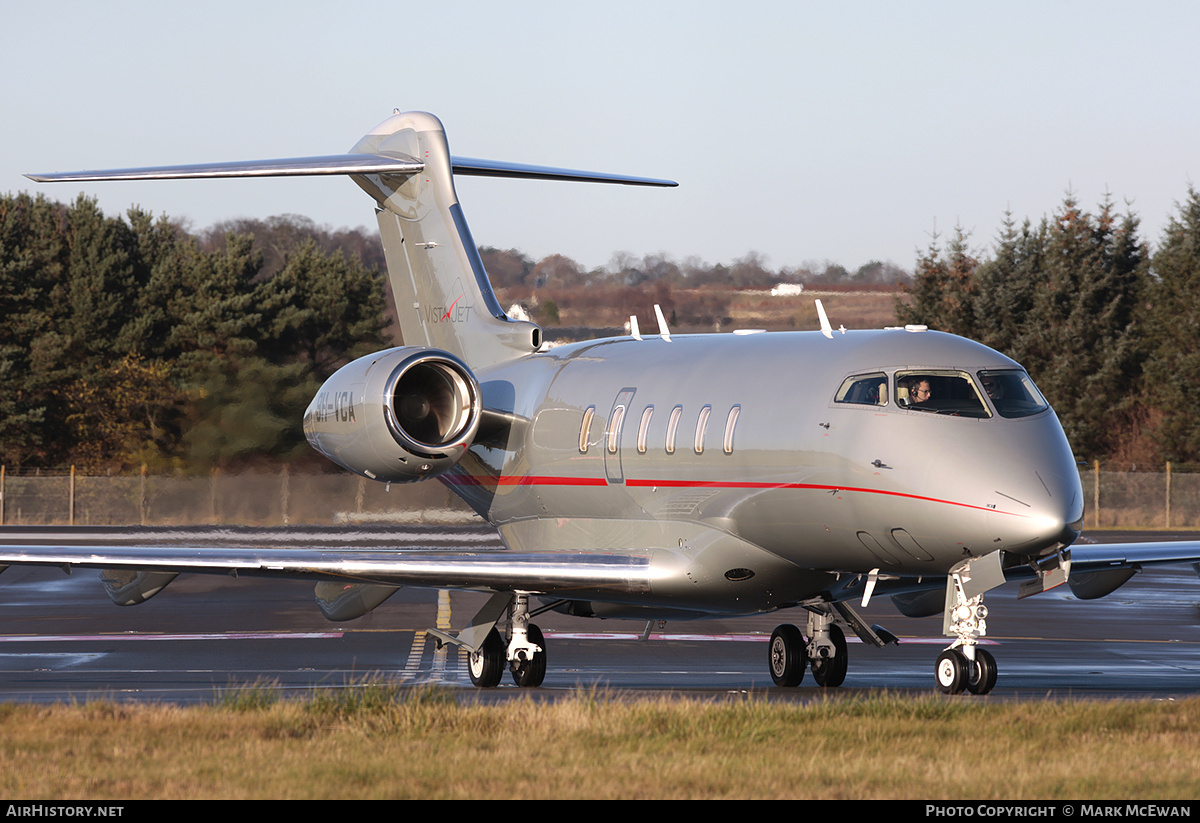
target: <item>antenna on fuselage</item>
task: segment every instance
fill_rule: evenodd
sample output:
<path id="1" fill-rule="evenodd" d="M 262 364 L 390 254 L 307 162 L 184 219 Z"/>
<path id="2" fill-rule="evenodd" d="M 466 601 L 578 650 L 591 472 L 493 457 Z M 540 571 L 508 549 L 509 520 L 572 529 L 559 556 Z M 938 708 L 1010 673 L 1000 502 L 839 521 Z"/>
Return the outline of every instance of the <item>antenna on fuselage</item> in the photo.
<path id="1" fill-rule="evenodd" d="M 636 315 L 631 315 L 629 319 L 630 331 L 632 337 L 637 340 L 641 340 L 643 339 L 640 334 L 639 324 Z"/>
<path id="2" fill-rule="evenodd" d="M 827 338 L 832 339 L 832 328 L 822 303 L 821 299 L 816 299 L 815 304 L 819 319 L 821 333 Z"/>
<path id="3" fill-rule="evenodd" d="M 656 303 L 653 305 L 659 328 L 660 335 L 664 341 L 671 342 L 669 330 L 660 305 Z"/>
<path id="4" fill-rule="evenodd" d="M 832 339 L 833 334 L 833 330 L 820 298 L 814 300 L 820 323 L 820 331 L 827 338 Z M 840 326 L 839 330 L 843 335 L 846 331 L 844 326 Z"/>

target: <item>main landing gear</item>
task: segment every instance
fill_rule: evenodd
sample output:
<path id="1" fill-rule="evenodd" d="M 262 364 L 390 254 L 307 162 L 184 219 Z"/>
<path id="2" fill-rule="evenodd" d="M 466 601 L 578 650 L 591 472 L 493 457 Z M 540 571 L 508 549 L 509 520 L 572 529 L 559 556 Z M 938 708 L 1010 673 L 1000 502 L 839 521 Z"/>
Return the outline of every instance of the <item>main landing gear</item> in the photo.
<path id="1" fill-rule="evenodd" d="M 806 668 L 810 668 L 818 686 L 832 688 L 842 685 L 848 670 L 848 652 L 844 632 L 834 623 L 831 611 L 824 610 L 809 612 L 807 642 L 797 626 L 789 624 L 780 625 L 773 632 L 769 646 L 769 665 L 773 681 L 779 686 L 792 687 L 800 685 Z"/>
<path id="2" fill-rule="evenodd" d="M 471 681 L 476 687 L 491 688 L 500 684 L 506 663 L 516 686 L 532 689 L 541 685 L 546 675 L 546 646 L 543 634 L 535 624 L 529 623 L 530 614 L 527 594 L 518 591 L 506 605 L 509 613 L 507 645 L 494 625 L 499 615 L 491 620 L 491 627 L 477 649 L 469 653 L 468 670 Z M 495 596 L 473 621 L 473 626 L 485 625 L 477 622 L 480 618 L 488 619 L 489 607 L 493 608 L 498 600 Z M 503 600 L 509 600 L 509 595 L 502 595 Z M 501 609 L 506 604 L 500 601 Z"/>

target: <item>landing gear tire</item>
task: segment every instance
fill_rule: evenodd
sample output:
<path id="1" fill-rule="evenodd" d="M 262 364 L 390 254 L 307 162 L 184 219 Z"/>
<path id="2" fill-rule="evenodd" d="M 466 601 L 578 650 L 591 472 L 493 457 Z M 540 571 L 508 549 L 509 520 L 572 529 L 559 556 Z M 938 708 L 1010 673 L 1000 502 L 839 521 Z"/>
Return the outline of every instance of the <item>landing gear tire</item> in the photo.
<path id="1" fill-rule="evenodd" d="M 533 658 L 526 660 L 512 660 L 509 666 L 513 681 L 518 687 L 527 688 L 535 688 L 541 685 L 546 674 L 547 662 L 544 637 L 540 629 L 535 624 L 529 624 L 527 628 L 527 637 L 530 642 L 540 647 L 542 651 L 534 653 Z"/>
<path id="2" fill-rule="evenodd" d="M 958 694 L 962 692 L 968 681 L 969 667 L 966 657 L 956 649 L 947 649 L 939 655 L 935 669 L 935 676 L 939 689 L 945 694 Z"/>
<path id="3" fill-rule="evenodd" d="M 782 687 L 796 687 L 802 682 L 807 664 L 806 643 L 799 629 L 795 625 L 783 624 L 774 629 L 769 646 L 769 666 L 772 678 L 775 684 Z"/>
<path id="4" fill-rule="evenodd" d="M 478 651 L 470 654 L 468 658 L 468 668 L 471 681 L 476 686 L 482 688 L 492 688 L 497 686 L 502 678 L 505 660 L 505 650 L 504 645 L 497 630 L 493 628 Z"/>
<path id="5" fill-rule="evenodd" d="M 969 672 L 966 687 L 969 692 L 976 695 L 984 695 L 989 693 L 995 686 L 998 671 L 995 659 L 988 651 L 976 647 L 974 663 L 969 666 Z"/>
<path id="6" fill-rule="evenodd" d="M 827 658 L 819 658 L 815 657 L 811 659 L 811 666 L 814 679 L 819 686 L 826 688 L 835 688 L 841 686 L 845 679 L 848 668 L 848 650 L 844 633 L 838 625 L 834 624 L 829 626 L 830 639 L 834 646 L 834 656 Z"/>

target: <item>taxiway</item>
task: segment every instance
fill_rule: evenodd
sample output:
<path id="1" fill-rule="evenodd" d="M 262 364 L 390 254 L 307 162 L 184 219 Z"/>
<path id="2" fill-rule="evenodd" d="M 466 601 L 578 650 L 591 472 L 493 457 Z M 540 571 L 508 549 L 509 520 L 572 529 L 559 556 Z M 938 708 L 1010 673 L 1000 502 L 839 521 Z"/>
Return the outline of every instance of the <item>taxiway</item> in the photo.
<path id="1" fill-rule="evenodd" d="M 482 595 L 403 589 L 366 617 L 343 623 L 326 622 L 313 602 L 312 582 L 196 575 L 181 577 L 164 592 L 139 607 L 114 607 L 92 571 L 66 576 L 58 570 L 14 566 L 0 578 L 0 702 L 82 701 L 90 698 L 187 703 L 213 701 L 228 689 L 254 685 L 290 693 L 314 689 L 347 689 L 382 678 L 409 685 L 441 685 L 472 699 L 498 700 L 529 694 L 543 700 L 593 687 L 622 693 L 671 692 L 706 695 L 752 692 L 778 699 L 811 699 L 832 694 L 813 685 L 810 675 L 798 689 L 774 688 L 766 666 L 766 643 L 775 624 L 802 621 L 804 615 L 787 612 L 744 618 L 656 625 L 648 640 L 639 639 L 645 623 L 591 620 L 548 613 L 534 619 L 547 634 L 549 670 L 541 690 L 517 690 L 506 677 L 500 688 L 483 692 L 472 689 L 460 651 L 438 648 L 424 630 L 433 626 L 459 629 L 480 605 Z M 997 687 L 987 700 L 1053 696 L 1175 698 L 1200 694 L 1200 581 L 1188 566 L 1143 571 L 1124 587 L 1100 601 L 1077 601 L 1066 587 L 1018 602 L 1014 584 L 989 594 L 988 643 L 1001 668 Z M 913 620 L 899 615 L 884 597 L 862 610 L 869 622 L 882 624 L 900 637 L 900 645 L 876 650 L 851 639 L 849 673 L 837 696 L 874 691 L 933 694 L 933 660 L 948 641 L 940 635 L 941 616 Z M 365 530 L 357 538 L 379 546 L 397 538 L 423 545 L 469 545 L 481 552 L 500 547 L 490 530 L 458 527 L 435 530 Z M 331 531 L 295 530 L 276 540 L 329 543 Z M 1091 533 L 1086 539 L 1100 541 L 1140 539 L 1127 533 Z M 6 541 L 29 530 L 3 529 L 0 534 Z"/>

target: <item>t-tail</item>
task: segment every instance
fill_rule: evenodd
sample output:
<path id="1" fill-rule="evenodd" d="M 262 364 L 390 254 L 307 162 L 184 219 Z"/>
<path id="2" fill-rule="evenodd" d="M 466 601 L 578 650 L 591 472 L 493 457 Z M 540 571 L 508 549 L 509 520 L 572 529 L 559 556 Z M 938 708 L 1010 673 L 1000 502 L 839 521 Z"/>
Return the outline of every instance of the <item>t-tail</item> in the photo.
<path id="1" fill-rule="evenodd" d="M 541 329 L 533 323 L 509 319 L 497 300 L 465 220 L 455 192 L 453 174 L 665 186 L 675 186 L 674 181 L 452 157 L 441 121 L 427 112 L 397 112 L 361 139 L 348 154 L 260 161 L 27 175 L 37 181 L 69 181 L 326 175 L 347 174 L 376 201 L 376 210 L 404 345 L 436 348 L 457 356 L 476 369 L 536 351 L 542 344 Z"/>
<path id="2" fill-rule="evenodd" d="M 476 371 L 538 351 L 543 341 L 539 326 L 507 317 L 495 296 L 457 200 L 453 174 L 673 186 L 671 181 L 451 157 L 441 121 L 426 112 L 397 113 L 362 138 L 349 154 L 246 162 L 29 175 L 37 181 L 71 181 L 322 175 L 348 175 L 373 198 L 405 345 L 354 360 L 326 380 L 304 414 L 305 435 L 315 449 L 350 471 L 384 482 L 423 480 L 447 472 L 465 455 L 486 415 L 493 414 L 503 425 L 507 409 L 485 409 Z"/>
<path id="3" fill-rule="evenodd" d="M 496 298 L 458 202 L 452 174 L 452 160 L 441 122 L 428 113 L 397 113 L 367 135 L 351 150 L 356 153 L 415 159 L 424 165 L 420 173 L 353 175 L 354 181 L 375 199 L 377 219 L 405 346 L 426 346 L 450 352 L 476 368 L 537 350 L 542 344 L 542 330 L 535 324 L 508 318 Z"/>

